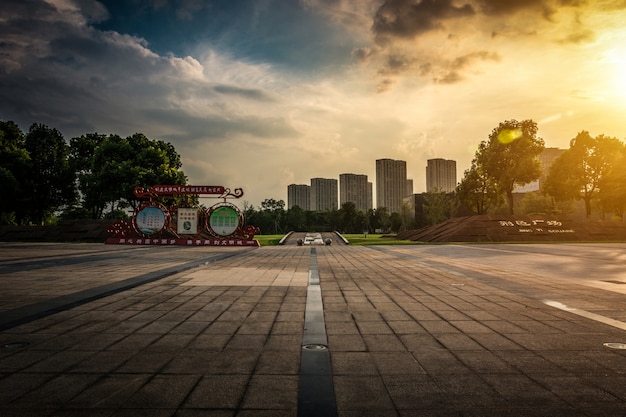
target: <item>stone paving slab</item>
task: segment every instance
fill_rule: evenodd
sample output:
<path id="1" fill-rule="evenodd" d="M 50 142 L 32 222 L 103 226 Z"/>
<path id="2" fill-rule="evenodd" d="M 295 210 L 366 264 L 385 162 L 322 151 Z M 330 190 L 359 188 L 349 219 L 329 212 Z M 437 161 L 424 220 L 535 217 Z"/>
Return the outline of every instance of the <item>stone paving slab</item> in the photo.
<path id="1" fill-rule="evenodd" d="M 527 272 L 509 276 L 505 267 L 492 271 L 478 260 L 458 264 L 460 256 L 446 260 L 441 254 L 430 257 L 419 247 L 391 247 L 384 250 L 351 246 L 301 247 L 262 247 L 186 270 L 16 326 L 0 332 L 0 416 L 297 416 L 307 293 L 313 257 L 319 278 L 337 416 L 571 416 L 622 415 L 626 413 L 626 350 L 607 349 L 602 343 L 626 341 L 626 331 L 543 303 L 536 295 L 546 291 L 582 308 L 584 303 L 615 318 L 623 307 L 615 292 L 564 280 L 554 283 Z M 97 255 L 102 245 L 74 251 L 72 245 L 52 245 L 33 253 L 22 247 L 23 259 L 0 246 L 0 263 L 22 264 L 22 271 L 0 273 L 0 284 L 33 295 L 25 300 L 14 300 L 0 291 L 0 303 L 25 303 L 51 296 L 37 291 L 50 287 L 50 279 L 66 281 L 64 288 L 99 286 L 102 280 L 131 277 L 131 265 L 166 269 L 173 262 L 191 262 L 212 255 L 195 248 L 154 248 L 119 252 L 120 263 L 94 258 L 81 264 L 41 265 L 30 268 L 22 260 Z"/>

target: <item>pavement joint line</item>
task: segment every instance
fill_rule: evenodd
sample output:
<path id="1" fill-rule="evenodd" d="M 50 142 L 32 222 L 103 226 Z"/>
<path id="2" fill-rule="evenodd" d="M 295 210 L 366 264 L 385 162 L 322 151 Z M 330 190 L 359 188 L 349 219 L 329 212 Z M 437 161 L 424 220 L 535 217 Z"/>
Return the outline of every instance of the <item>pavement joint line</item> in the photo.
<path id="1" fill-rule="evenodd" d="M 316 248 L 311 248 L 311 255 L 305 312 L 304 331 L 302 342 L 301 361 L 298 394 L 298 404 L 297 417 L 337 417 L 337 409 L 328 343 L 326 333 Z"/>
<path id="2" fill-rule="evenodd" d="M 543 303 L 551 307 L 578 315 L 610 326 L 618 328 L 622 330 L 626 330 L 626 323 L 617 320 L 584 310 L 568 306 L 564 304 L 557 301 L 549 300 L 542 300 Z"/>
<path id="3" fill-rule="evenodd" d="M 53 262 L 58 259 L 68 259 L 86 257 L 92 256 L 97 254 L 100 255 L 104 252 L 97 250 L 90 250 L 78 253 L 66 253 L 50 255 L 39 255 L 28 258 L 20 257 L 16 257 L 0 260 L 0 267 L 9 266 L 15 266 L 30 265 L 42 262 Z M 117 249 L 109 249 L 106 253 L 116 254 L 120 252 L 126 252 L 131 249 L 136 250 L 145 250 L 149 247 L 139 246 L 134 247 L 128 247 Z M 3 242 L 7 244 L 11 242 Z"/>
<path id="4" fill-rule="evenodd" d="M 542 297 L 526 292 L 514 282 L 509 281 L 507 285 L 506 291 L 526 297 L 532 300 L 538 301 L 548 306 L 602 323 L 622 330 L 626 330 L 626 323 L 588 311 L 568 306 L 557 301 L 543 299 Z M 456 266 L 446 265 L 436 261 L 423 262 L 408 254 L 396 253 L 386 248 L 375 247 L 370 248 L 375 250 L 394 256 L 409 260 L 422 265 L 436 268 L 445 272 L 461 276 L 467 279 L 489 285 L 495 285 L 494 280 L 499 279 L 483 272 L 473 271 L 473 276 L 469 276 L 461 272 L 457 272 L 449 268 L 454 268 L 463 270 L 462 267 Z"/>
<path id="5" fill-rule="evenodd" d="M 192 261 L 184 264 L 153 271 L 120 281 L 65 295 L 6 311 L 0 313 L 0 331 L 2 331 L 40 319 L 59 312 L 63 311 L 112 295 L 149 283 L 160 280 L 172 275 L 238 255 L 258 248 L 253 247 L 233 252 L 222 253 L 203 260 Z"/>
<path id="6" fill-rule="evenodd" d="M 43 269 L 51 267 L 64 266 L 68 266 L 91 262 L 99 260 L 107 260 L 121 257 L 117 252 L 109 252 L 103 253 L 101 252 L 97 254 L 87 254 L 64 257 L 56 257 L 38 258 L 30 260 L 18 260 L 17 262 L 7 263 L 4 262 L 0 264 L 0 275 L 13 273 L 15 269 L 23 268 L 27 268 L 31 270 L 36 269 Z"/>

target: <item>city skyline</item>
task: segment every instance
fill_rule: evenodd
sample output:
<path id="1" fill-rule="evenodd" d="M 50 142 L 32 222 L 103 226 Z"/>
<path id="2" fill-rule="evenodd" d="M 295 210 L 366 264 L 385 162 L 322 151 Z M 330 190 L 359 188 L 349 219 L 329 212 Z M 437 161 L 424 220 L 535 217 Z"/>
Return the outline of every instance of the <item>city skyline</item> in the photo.
<path id="1" fill-rule="evenodd" d="M 0 3 L 0 119 L 15 121 L 25 132 L 34 122 L 58 129 L 67 140 L 87 133 L 116 134 L 125 137 L 140 131 L 150 138 L 170 142 L 179 152 L 189 184 L 244 188 L 243 199 L 258 207 L 265 198 L 285 199 L 286 185 L 319 175 L 338 177 L 341 172 L 357 172 L 375 178 L 374 159 L 385 158 L 407 160 L 407 176 L 414 180 L 415 192 L 425 191 L 424 162 L 436 156 L 456 161 L 459 178 L 468 167 L 479 145 L 502 121 L 534 119 L 547 146 L 565 149 L 581 130 L 622 139 L 626 136 L 626 28 L 626 4 L 623 0 L 581 1 L 538 0 L 523 2 L 488 0 L 373 0 L 355 1 L 296 0 L 290 1 L 218 0 L 122 2 L 111 0 L 6 0 Z"/>

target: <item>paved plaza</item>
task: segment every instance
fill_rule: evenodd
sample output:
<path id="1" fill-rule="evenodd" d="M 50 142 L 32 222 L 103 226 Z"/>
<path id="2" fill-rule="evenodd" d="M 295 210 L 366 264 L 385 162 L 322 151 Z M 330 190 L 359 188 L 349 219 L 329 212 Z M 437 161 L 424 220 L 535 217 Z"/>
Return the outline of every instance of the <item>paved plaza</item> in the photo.
<path id="1" fill-rule="evenodd" d="M 152 416 L 266 416 L 270 417 L 337 416 L 591 416 L 626 415 L 626 343 L 626 244 L 421 245 L 413 246 L 275 246 L 255 248 L 118 246 L 95 244 L 0 243 L 0 416 Z"/>

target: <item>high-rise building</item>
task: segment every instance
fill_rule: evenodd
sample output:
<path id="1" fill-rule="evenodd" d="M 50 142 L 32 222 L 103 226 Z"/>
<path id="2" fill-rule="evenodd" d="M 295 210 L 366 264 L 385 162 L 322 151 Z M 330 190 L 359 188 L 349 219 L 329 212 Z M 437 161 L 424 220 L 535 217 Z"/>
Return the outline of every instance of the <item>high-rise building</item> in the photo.
<path id="1" fill-rule="evenodd" d="M 426 188 L 428 192 L 434 191 L 445 192 L 447 193 L 455 191 L 457 184 L 456 161 L 452 160 L 446 160 L 442 158 L 436 158 L 427 160 L 426 175 Z"/>
<path id="2" fill-rule="evenodd" d="M 376 161 L 376 196 L 377 208 L 386 207 L 390 213 L 399 212 L 404 198 L 407 197 L 407 173 L 405 161 L 388 159 L 380 159 Z"/>
<path id="3" fill-rule="evenodd" d="M 357 211 L 367 212 L 367 211 L 371 206 L 371 193 L 368 199 L 368 186 L 367 175 L 361 174 L 353 174 L 347 173 L 345 174 L 340 174 L 339 179 L 340 208 L 345 202 L 354 202 Z"/>
<path id="4" fill-rule="evenodd" d="M 288 186 L 288 210 L 297 205 L 305 211 L 310 211 L 310 186 L 305 184 L 292 184 Z"/>
<path id="5" fill-rule="evenodd" d="M 315 211 L 338 210 L 338 185 L 336 179 L 313 178 L 311 179 L 310 194 L 310 210 Z"/>
<path id="6" fill-rule="evenodd" d="M 546 148 L 537 156 L 537 160 L 541 163 L 542 173 L 540 178 L 527 184 L 516 186 L 513 191 L 515 193 L 521 193 L 536 192 L 542 190 L 549 171 L 553 163 L 566 149 L 555 148 L 552 147 Z"/>

